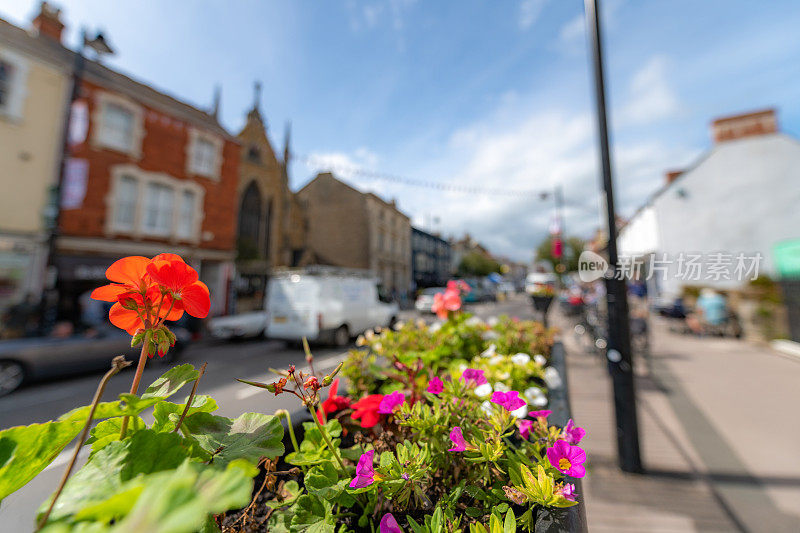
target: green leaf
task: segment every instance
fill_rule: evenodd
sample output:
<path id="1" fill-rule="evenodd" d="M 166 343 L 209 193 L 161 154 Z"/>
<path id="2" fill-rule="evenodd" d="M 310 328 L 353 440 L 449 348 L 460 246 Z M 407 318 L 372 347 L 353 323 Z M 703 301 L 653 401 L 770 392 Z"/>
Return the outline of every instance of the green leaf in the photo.
<path id="1" fill-rule="evenodd" d="M 477 523 L 471 523 L 470 526 L 470 533 L 488 533 L 488 532 L 485 526 L 481 524 L 476 522 Z"/>
<path id="2" fill-rule="evenodd" d="M 516 524 L 515 517 L 514 513 L 512 509 L 508 509 L 505 518 L 503 526 L 503 533 L 516 533 Z"/>
<path id="3" fill-rule="evenodd" d="M 331 462 L 326 462 L 318 465 L 309 470 L 304 479 L 305 485 L 309 493 L 313 493 L 325 500 L 333 500 L 342 493 L 343 488 L 339 483 L 338 471 Z"/>
<path id="4" fill-rule="evenodd" d="M 262 457 L 275 457 L 284 454 L 283 437 L 283 427 L 278 417 L 256 413 L 246 413 L 234 419 L 212 415 L 208 413 L 200 412 L 185 419 L 180 430 L 195 438 L 203 450 L 213 455 L 213 464 L 224 465 L 233 460 L 241 458 L 255 463 Z"/>
<path id="5" fill-rule="evenodd" d="M 503 527 L 499 518 L 497 514 L 492 513 L 490 517 L 490 522 L 489 533 L 503 533 Z"/>
<path id="6" fill-rule="evenodd" d="M 141 396 L 142 399 L 159 398 L 167 398 L 176 392 L 184 385 L 189 382 L 197 379 L 199 375 L 199 371 L 195 370 L 191 364 L 184 364 L 175 367 L 169 370 L 151 384 Z"/>
<path id="7" fill-rule="evenodd" d="M 77 472 L 69 479 L 52 512 L 51 519 L 80 514 L 83 518 L 90 517 L 106 522 L 124 515 L 135 500 L 130 497 L 141 488 L 136 484 L 124 484 L 140 475 L 175 469 L 187 458 L 187 451 L 181 445 L 182 438 L 177 434 L 159 433 L 142 429 L 123 441 L 112 442 L 99 451 Z M 122 502 L 114 495 L 129 491 Z M 45 510 L 50 498 L 40 507 L 40 512 Z"/>
<path id="8" fill-rule="evenodd" d="M 321 499 L 315 495 L 307 494 L 298 498 L 296 505 L 296 511 L 291 520 L 291 532 L 304 531 L 310 533 L 333 533 L 335 529 L 335 517 L 331 514 L 332 506 L 330 502 Z"/>
<path id="9" fill-rule="evenodd" d="M 178 421 L 186 406 L 187 397 L 183 404 L 178 404 L 164 401 L 156 404 L 153 414 L 154 418 L 152 429 L 159 431 L 173 431 L 176 426 Z M 190 416 L 198 412 L 211 413 L 217 410 L 218 406 L 215 400 L 209 396 L 205 395 L 196 395 L 192 401 L 192 405 L 188 411 L 186 416 Z"/>
<path id="10" fill-rule="evenodd" d="M 0 500 L 24 486 L 56 458 L 70 441 L 74 439 L 82 429 L 85 422 L 85 417 L 73 416 L 66 419 L 25 426 L 16 426 L 0 432 L 0 482 Z"/>
<path id="11" fill-rule="evenodd" d="M 124 417 L 114 417 L 99 423 L 91 430 L 90 435 L 86 442 L 87 445 L 92 445 L 92 455 L 104 447 L 112 442 L 120 440 L 121 426 Z M 147 428 L 144 421 L 140 416 L 130 417 L 127 435 L 131 435 L 135 432 Z"/>
<path id="12" fill-rule="evenodd" d="M 145 531 L 149 533 L 192 533 L 202 528 L 209 516 L 242 507 L 250 501 L 253 488 L 252 478 L 257 471 L 244 461 L 233 461 L 223 470 L 194 463 L 187 460 L 175 471 L 157 473 L 146 477 L 143 490 L 129 514 L 114 527 L 114 533 L 137 533 Z"/>

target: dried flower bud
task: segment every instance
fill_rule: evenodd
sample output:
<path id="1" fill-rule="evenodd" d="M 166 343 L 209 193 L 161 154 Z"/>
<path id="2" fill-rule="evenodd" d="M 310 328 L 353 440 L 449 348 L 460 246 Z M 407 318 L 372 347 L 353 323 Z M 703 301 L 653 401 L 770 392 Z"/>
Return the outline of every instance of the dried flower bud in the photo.
<path id="1" fill-rule="evenodd" d="M 307 390 L 311 389 L 314 391 L 320 390 L 321 386 L 318 380 L 315 376 L 309 376 L 303 384 L 303 388 Z"/>
<path id="2" fill-rule="evenodd" d="M 293 364 L 288 367 L 288 373 L 291 374 L 295 373 L 296 370 L 295 365 L 294 366 Z"/>

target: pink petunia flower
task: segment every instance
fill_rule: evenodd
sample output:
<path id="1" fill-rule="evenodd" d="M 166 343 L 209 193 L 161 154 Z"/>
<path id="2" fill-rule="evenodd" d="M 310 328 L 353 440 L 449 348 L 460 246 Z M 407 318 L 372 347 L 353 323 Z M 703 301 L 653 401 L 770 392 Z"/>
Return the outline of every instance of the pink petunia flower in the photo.
<path id="1" fill-rule="evenodd" d="M 483 370 L 480 370 L 468 368 L 463 371 L 460 379 L 465 382 L 469 386 L 477 386 L 482 385 L 488 383 Z"/>
<path id="2" fill-rule="evenodd" d="M 575 488 L 574 484 L 565 483 L 555 490 L 556 494 L 559 494 L 566 499 L 570 501 L 576 501 L 576 497 Z"/>
<path id="3" fill-rule="evenodd" d="M 449 435 L 450 440 L 453 442 L 454 446 L 447 451 L 459 452 L 466 451 L 466 446 L 467 444 L 463 436 L 461 428 L 459 426 L 455 426 L 451 431 Z"/>
<path id="4" fill-rule="evenodd" d="M 387 513 L 381 518 L 379 529 L 379 533 L 403 533 L 403 531 L 400 527 L 396 520 L 391 513 Z"/>
<path id="5" fill-rule="evenodd" d="M 517 420 L 517 425 L 519 429 L 521 437 L 528 440 L 530 435 L 530 431 L 533 425 L 533 421 L 525 419 Z"/>
<path id="6" fill-rule="evenodd" d="M 528 404 L 527 402 L 519 397 L 517 391 L 501 392 L 496 390 L 491 397 L 491 402 L 502 406 L 508 411 L 514 411 Z"/>
<path id="7" fill-rule="evenodd" d="M 350 488 L 362 488 L 371 485 L 374 481 L 373 458 L 375 451 L 371 450 L 361 455 L 356 468 L 356 476 L 349 484 Z"/>
<path id="8" fill-rule="evenodd" d="M 537 411 L 529 412 L 529 416 L 533 418 L 547 418 L 553 412 L 550 410 L 541 410 Z"/>
<path id="9" fill-rule="evenodd" d="M 383 397 L 379 405 L 378 409 L 378 413 L 385 414 L 391 414 L 396 406 L 402 405 L 405 401 L 405 395 L 400 391 L 395 391 Z"/>
<path id="10" fill-rule="evenodd" d="M 585 436 L 586 432 L 583 428 L 575 426 L 573 421 L 571 418 L 563 429 L 563 438 L 568 444 L 575 445 L 579 444 L 583 437 Z"/>
<path id="11" fill-rule="evenodd" d="M 549 463 L 562 474 L 578 478 L 584 477 L 585 473 L 585 465 L 586 455 L 584 450 L 577 446 L 573 446 L 563 440 L 557 440 L 552 447 L 547 448 L 546 452 Z"/>
<path id="12" fill-rule="evenodd" d="M 441 393 L 444 389 L 442 380 L 435 375 L 429 382 L 427 389 L 426 387 L 426 392 L 431 393 L 437 395 Z"/>

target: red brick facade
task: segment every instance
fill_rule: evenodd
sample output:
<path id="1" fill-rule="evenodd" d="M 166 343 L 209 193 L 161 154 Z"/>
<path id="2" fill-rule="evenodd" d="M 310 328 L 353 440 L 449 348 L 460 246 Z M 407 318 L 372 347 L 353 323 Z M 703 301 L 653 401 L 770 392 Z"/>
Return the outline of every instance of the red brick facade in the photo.
<path id="1" fill-rule="evenodd" d="M 60 223 L 61 234 L 65 236 L 102 238 L 109 236 L 106 231 L 108 213 L 111 203 L 111 172 L 113 167 L 126 164 L 135 165 L 144 171 L 164 173 L 178 180 L 192 180 L 204 188 L 203 215 L 198 246 L 202 249 L 233 251 L 235 247 L 239 153 L 240 145 L 231 138 L 223 138 L 222 161 L 219 180 L 188 174 L 186 161 L 190 143 L 189 128 L 203 129 L 202 127 L 173 117 L 161 110 L 138 103 L 142 107 L 144 133 L 141 144 L 140 157 L 93 145 L 92 140 L 97 124 L 95 120 L 99 93 L 109 91 L 92 83 L 83 82 L 82 100 L 88 103 L 89 127 L 85 141 L 72 149 L 72 157 L 89 160 L 89 174 L 86 193 L 81 208 L 62 211 Z M 174 238 L 137 237 L 127 239 L 142 242 L 186 244 Z M 115 240 L 125 240 L 126 236 L 114 235 Z"/>

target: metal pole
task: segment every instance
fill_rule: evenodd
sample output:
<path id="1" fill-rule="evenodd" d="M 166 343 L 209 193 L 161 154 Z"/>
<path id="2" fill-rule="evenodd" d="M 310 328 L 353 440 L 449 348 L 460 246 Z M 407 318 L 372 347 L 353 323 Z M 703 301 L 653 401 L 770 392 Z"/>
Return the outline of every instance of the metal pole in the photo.
<path id="1" fill-rule="evenodd" d="M 598 0 L 585 0 L 586 15 L 592 49 L 598 129 L 602 167 L 603 189 L 605 195 L 608 230 L 608 251 L 610 270 L 614 275 L 606 279 L 608 315 L 608 345 L 607 352 L 608 366 L 613 384 L 619 467 L 627 472 L 642 472 L 635 398 L 633 363 L 630 342 L 629 321 L 625 281 L 618 278 L 618 260 L 616 222 L 605 97 Z"/>
<path id="2" fill-rule="evenodd" d="M 62 149 L 58 176 L 53 191 L 53 214 L 50 224 L 48 239 L 47 264 L 45 272 L 45 289 L 42 296 L 42 326 L 46 327 L 54 324 L 57 318 L 58 308 L 58 266 L 56 261 L 58 236 L 61 211 L 61 201 L 63 184 L 66 167 L 71 151 L 69 140 L 70 122 L 73 103 L 79 98 L 85 64 L 84 52 L 87 40 L 85 28 L 81 35 L 79 48 L 75 58 L 72 75 L 72 88 L 66 111 L 62 135 Z"/>
<path id="3" fill-rule="evenodd" d="M 563 190 L 561 185 L 557 185 L 554 192 L 554 196 L 556 215 L 558 221 L 559 235 L 561 239 L 561 255 L 559 259 L 560 268 L 562 277 L 566 272 L 566 267 L 564 262 L 564 258 L 566 249 L 566 235 L 565 222 L 563 214 Z M 559 279 L 563 279 L 560 276 Z"/>

